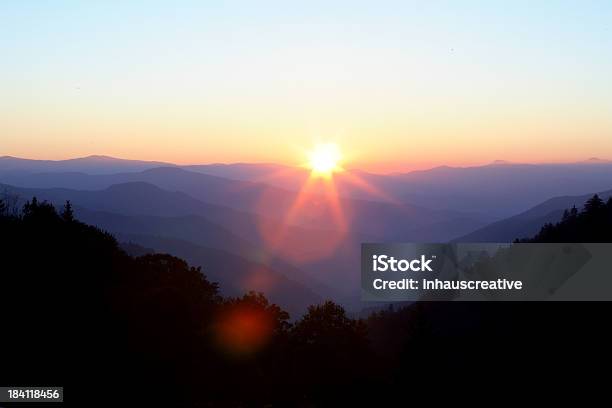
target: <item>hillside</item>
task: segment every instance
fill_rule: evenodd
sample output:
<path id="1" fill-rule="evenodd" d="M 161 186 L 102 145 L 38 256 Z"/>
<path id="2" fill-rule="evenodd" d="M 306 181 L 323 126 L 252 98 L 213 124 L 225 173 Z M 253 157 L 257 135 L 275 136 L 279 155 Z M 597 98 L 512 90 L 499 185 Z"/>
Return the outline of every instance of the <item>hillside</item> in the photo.
<path id="1" fill-rule="evenodd" d="M 571 242 L 605 243 L 612 242 L 612 197 L 608 197 L 606 202 L 597 194 L 587 200 L 581 210 L 575 207 L 568 208 L 563 212 L 563 216 L 559 222 L 544 224 L 535 236 L 521 239 L 520 242 L 531 242 L 535 243 L 550 242 L 560 242 L 558 243 Z"/>
<path id="2" fill-rule="evenodd" d="M 289 312 L 291 316 L 299 316 L 306 310 L 309 305 L 320 303 L 323 298 L 309 289 L 310 285 L 299 283 L 278 272 L 262 263 L 256 263 L 222 250 L 200 246 L 188 241 L 160 236 L 147 235 L 128 233 L 119 233 L 115 236 L 120 240 L 126 242 L 135 242 L 158 253 L 168 253 L 185 260 L 191 265 L 201 267 L 203 272 L 211 281 L 218 282 L 220 286 L 220 293 L 226 296 L 239 296 L 250 291 L 262 292 L 272 302 L 279 305 Z M 330 290 L 326 295 L 331 295 Z"/>
<path id="3" fill-rule="evenodd" d="M 0 338 L 0 346 L 12 351 L 3 357 L 0 383 L 61 384 L 69 394 L 71 402 L 86 406 L 100 385 L 112 377 L 113 392 L 97 395 L 96 404 L 112 406 L 118 399 L 131 406 L 196 406 L 295 405 L 306 401 L 317 406 L 323 402 L 371 398 L 369 394 L 349 396 L 338 392 L 370 377 L 371 354 L 361 324 L 347 317 L 343 309 L 331 302 L 311 306 L 294 317 L 295 323 L 289 323 L 290 315 L 259 293 L 220 296 L 218 284 L 210 281 L 206 272 L 227 261 L 218 251 L 192 247 L 194 257 L 202 257 L 203 269 L 190 267 L 185 261 L 170 255 L 159 254 L 131 257 L 121 250 L 113 236 L 78 221 L 67 204 L 59 214 L 53 206 L 35 199 L 29 200 L 17 215 L 8 214 L 5 202 L 0 199 L 0 245 L 3 249 L 3 266 L 0 270 L 0 306 L 3 322 L 12 328 Z M 223 273 L 242 273 L 253 265 L 232 258 Z M 329 390 L 324 384 L 333 379 L 339 389 Z M 310 374 L 324 366 L 324 372 L 315 377 Z M 159 239 L 151 239 L 152 245 L 161 245 Z M 177 251 L 185 250 L 182 242 Z"/>
<path id="4" fill-rule="evenodd" d="M 518 238 L 534 236 L 544 224 L 555 223 L 561 220 L 564 210 L 573 207 L 582 208 L 587 201 L 594 195 L 591 194 L 577 196 L 563 196 L 550 199 L 524 212 L 503 220 L 496 222 L 453 240 L 459 242 L 511 242 Z M 597 194 L 603 199 L 607 199 L 612 196 L 612 190 L 608 190 Z"/>
<path id="5" fill-rule="evenodd" d="M 59 206 L 69 199 L 78 211 L 93 210 L 98 215 L 85 211 L 81 212 L 87 221 L 117 232 L 149 235 L 153 234 L 190 241 L 196 244 L 224 250 L 256 262 L 266 261 L 276 269 L 287 272 L 288 277 L 319 287 L 319 282 L 328 285 L 351 276 L 356 288 L 358 275 L 352 273 L 358 265 L 355 261 L 347 262 L 359 248 L 359 243 L 363 240 L 357 233 L 340 241 L 338 233 L 328 229 L 303 228 L 283 224 L 277 220 L 200 201 L 184 193 L 166 191 L 148 183 L 136 182 L 112 186 L 104 190 L 94 191 L 83 191 L 67 189 L 41 189 L 21 188 L 0 185 L 0 191 L 4 189 L 23 198 L 35 196 Z M 324 264 L 314 262 L 322 256 L 326 257 Z M 282 233 L 282 242 L 276 241 L 275 236 Z M 308 273 L 308 277 L 304 278 L 304 272 L 295 273 L 297 269 Z M 127 219 L 118 218 L 117 214 L 133 218 Z M 338 250 L 331 255 L 331 250 Z M 114 214 L 109 216 L 102 213 Z"/>
<path id="6" fill-rule="evenodd" d="M 222 296 L 218 285 L 211 281 L 209 273 L 220 271 L 219 277 L 240 276 L 253 265 L 235 258 L 221 267 L 228 259 L 221 252 L 155 236 L 129 236 L 159 249 L 176 250 L 202 264 L 201 270 L 174 256 L 161 254 L 146 255 L 147 249 L 135 248 L 144 256 L 131 257 L 121 250 L 113 236 L 75 220 L 71 207 L 65 207 L 59 214 L 52 206 L 31 199 L 19 214 L 10 216 L 4 202 L 0 202 L 0 245 L 3 249 L 3 267 L 0 271 L 0 308 L 4 322 L 12 328 L 0 340 L 3 347 L 12 351 L 4 357 L 0 380 L 22 383 L 62 384 L 71 392 L 71 401 L 88 401 L 100 383 L 113 378 L 113 394 L 101 394 L 96 402 L 111 405 L 119 398 L 130 405 L 209 406 L 296 406 L 350 405 L 388 403 L 379 388 L 389 384 L 428 384 L 436 373 L 449 371 L 467 363 L 485 372 L 500 363 L 490 357 L 504 349 L 504 368 L 522 369 L 535 359 L 545 367 L 566 368 L 569 363 L 584 368 L 586 361 L 601 360 L 611 337 L 602 326 L 610 312 L 606 304 L 588 302 L 460 303 L 424 303 L 377 312 L 363 320 L 350 319 L 343 308 L 330 301 L 310 306 L 290 323 L 288 314 L 261 295 Z M 610 227 L 597 219 L 587 220 L 594 211 L 609 214 L 610 206 L 591 200 L 584 214 L 586 225 L 600 225 L 609 235 Z M 594 241 L 593 228 L 586 228 L 581 239 Z M 408 363 L 414 370 L 404 370 Z"/>

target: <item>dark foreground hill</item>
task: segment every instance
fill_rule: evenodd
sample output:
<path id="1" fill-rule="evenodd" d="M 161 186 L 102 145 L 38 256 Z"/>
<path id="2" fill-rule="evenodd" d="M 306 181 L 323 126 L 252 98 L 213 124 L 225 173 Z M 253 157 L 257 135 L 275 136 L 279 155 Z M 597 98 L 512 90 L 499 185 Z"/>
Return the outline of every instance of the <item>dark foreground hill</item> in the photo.
<path id="1" fill-rule="evenodd" d="M 66 400 L 77 406 L 105 405 L 148 406 L 371 406 L 412 399 L 406 388 L 431 397 L 427 390 L 464 393 L 491 390 L 509 392 L 541 387 L 542 376 L 560 389 L 575 386 L 576 375 L 587 376 L 595 366 L 608 367 L 610 360 L 609 303 L 422 303 L 397 310 L 380 311 L 364 320 L 349 319 L 343 309 L 330 301 L 310 307 L 291 325 L 288 314 L 257 293 L 231 298 L 219 296 L 218 286 L 178 257 L 160 254 L 131 257 L 121 250 L 112 236 L 75 220 L 68 206 L 59 215 L 51 205 L 31 200 L 19 214 L 7 214 L 5 203 L 0 202 L 0 247 L 3 253 L 0 274 L 0 317 L 7 328 L 0 339 L 3 355 L 0 384 L 52 384 L 65 386 Z"/>
<path id="2" fill-rule="evenodd" d="M 122 250 L 111 235 L 75 220 L 69 205 L 59 215 L 52 205 L 32 199 L 18 214 L 11 214 L 5 203 L 0 200 L 0 247 L 2 251 L 2 267 L 0 271 L 0 316 L 9 330 L 3 332 L 0 347 L 11 352 L 3 357 L 0 379 L 1 384 L 43 384 L 64 386 L 66 401 L 81 406 L 126 404 L 130 406 L 261 406 L 271 404 L 281 406 L 347 399 L 329 387 L 346 388 L 368 378 L 367 368 L 356 357 L 369 359 L 369 350 L 362 324 L 347 317 L 343 309 L 330 302 L 311 307 L 294 325 L 289 323 L 290 315 L 255 292 L 234 297 L 221 297 L 216 283 L 209 281 L 202 271 L 173 256 L 160 254 L 131 257 Z"/>

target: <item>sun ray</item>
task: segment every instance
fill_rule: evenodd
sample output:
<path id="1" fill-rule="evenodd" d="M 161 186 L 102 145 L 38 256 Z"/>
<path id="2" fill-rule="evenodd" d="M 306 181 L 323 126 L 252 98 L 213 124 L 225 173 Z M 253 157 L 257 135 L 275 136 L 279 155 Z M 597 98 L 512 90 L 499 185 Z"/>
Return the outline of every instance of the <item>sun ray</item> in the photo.
<path id="1" fill-rule="evenodd" d="M 380 189 L 369 183 L 361 177 L 349 171 L 345 171 L 347 172 L 342 173 L 342 179 L 375 197 L 390 203 L 400 205 L 398 204 L 402 204 L 394 197 L 385 192 Z"/>
<path id="2" fill-rule="evenodd" d="M 342 184 L 350 185 L 386 202 L 398 202 L 373 186 L 357 174 L 344 170 L 340 164 L 341 156 L 338 146 L 329 143 L 317 145 L 308 155 L 310 172 L 306 175 L 298 171 L 292 176 L 301 175 L 293 181 L 299 188 L 292 199 L 284 205 L 278 215 L 280 222 L 276 224 L 265 222 L 260 224 L 260 233 L 270 253 L 295 261 L 299 264 L 320 260 L 333 255 L 349 234 L 352 214 L 351 207 L 351 200 L 342 198 Z M 266 175 L 268 179 L 285 176 L 286 172 L 283 170 Z M 274 204 L 264 197 L 260 205 Z M 295 227 L 305 229 L 296 234 Z M 270 199 L 275 201 L 276 195 L 272 194 Z"/>

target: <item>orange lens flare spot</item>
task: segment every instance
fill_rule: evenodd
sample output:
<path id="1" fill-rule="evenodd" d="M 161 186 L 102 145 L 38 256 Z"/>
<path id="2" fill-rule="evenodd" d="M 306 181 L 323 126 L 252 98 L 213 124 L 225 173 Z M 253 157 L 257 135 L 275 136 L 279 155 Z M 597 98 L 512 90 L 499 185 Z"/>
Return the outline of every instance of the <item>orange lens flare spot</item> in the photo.
<path id="1" fill-rule="evenodd" d="M 242 355 L 251 354 L 261 349 L 269 340 L 273 332 L 273 322 L 271 317 L 266 311 L 246 306 L 236 306 L 225 312 L 220 316 L 215 327 L 215 333 L 217 342 L 220 347 L 232 355 Z"/>

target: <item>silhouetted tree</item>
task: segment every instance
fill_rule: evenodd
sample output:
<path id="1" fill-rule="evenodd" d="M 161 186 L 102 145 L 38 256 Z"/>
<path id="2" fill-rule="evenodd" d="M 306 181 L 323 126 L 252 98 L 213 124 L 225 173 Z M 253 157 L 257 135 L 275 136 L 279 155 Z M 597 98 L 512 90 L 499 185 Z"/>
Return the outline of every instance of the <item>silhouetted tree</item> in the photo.
<path id="1" fill-rule="evenodd" d="M 3 216 L 10 216 L 14 217 L 18 215 L 20 209 L 18 205 L 19 201 L 19 196 L 10 192 L 7 188 L 4 188 L 0 196 L 0 201 L 2 201 L 4 205 L 4 211 Z"/>
<path id="2" fill-rule="evenodd" d="M 586 201 L 584 208 L 584 213 L 589 214 L 595 214 L 604 209 L 605 205 L 603 201 L 596 193 L 593 197 Z"/>
<path id="3" fill-rule="evenodd" d="M 571 208 L 570 213 L 571 218 L 573 218 L 577 217 L 578 214 L 578 210 L 576 206 L 575 205 Z"/>
<path id="4" fill-rule="evenodd" d="M 74 221 L 74 214 L 70 200 L 67 200 L 62 210 L 61 215 L 62 219 L 67 222 L 71 222 Z"/>
<path id="5" fill-rule="evenodd" d="M 39 202 L 36 197 L 33 197 L 31 201 L 26 202 L 23 207 L 22 214 L 24 220 L 40 220 L 48 222 L 52 222 L 59 221 L 56 210 L 55 210 L 54 206 L 46 201 Z"/>
<path id="6" fill-rule="evenodd" d="M 521 239 L 517 242 L 612 242 L 612 199 L 608 199 L 607 204 L 597 195 L 595 195 L 586 202 L 582 211 L 578 212 L 577 208 L 574 205 L 569 211 L 565 210 L 561 221 L 555 224 L 548 223 L 541 227 L 540 231 L 532 238 Z"/>
<path id="7" fill-rule="evenodd" d="M 562 219 L 563 221 L 567 221 L 570 217 L 570 213 L 569 210 L 565 209 L 563 214 Z"/>
<path id="8" fill-rule="evenodd" d="M 365 386 L 371 373 L 372 354 L 367 334 L 367 329 L 364 321 L 348 317 L 343 307 L 331 301 L 327 301 L 322 304 L 310 306 L 307 313 L 299 320 L 295 324 L 291 333 L 294 350 L 294 373 L 298 373 L 302 378 L 303 390 L 310 392 L 313 400 L 322 403 L 328 403 L 335 398 L 343 397 L 345 403 L 349 397 L 346 393 L 338 395 L 338 389 L 345 389 L 350 386 L 356 390 L 360 385 Z"/>
<path id="9" fill-rule="evenodd" d="M 38 201 L 36 197 L 34 196 L 31 201 L 26 202 L 25 206 L 24 204 L 23 212 L 25 216 L 29 215 L 30 212 L 35 212 L 38 207 Z"/>

